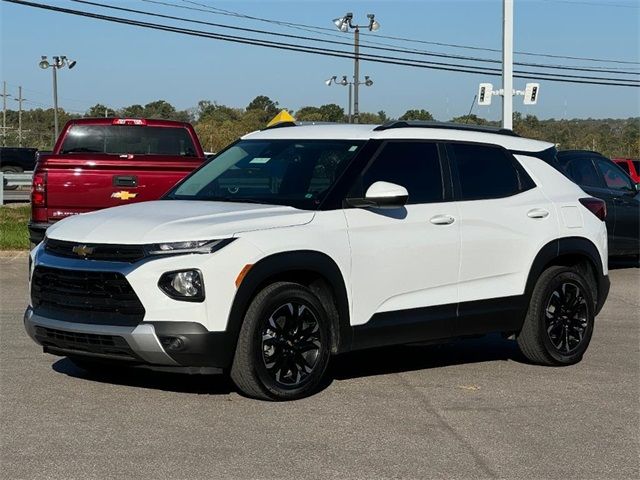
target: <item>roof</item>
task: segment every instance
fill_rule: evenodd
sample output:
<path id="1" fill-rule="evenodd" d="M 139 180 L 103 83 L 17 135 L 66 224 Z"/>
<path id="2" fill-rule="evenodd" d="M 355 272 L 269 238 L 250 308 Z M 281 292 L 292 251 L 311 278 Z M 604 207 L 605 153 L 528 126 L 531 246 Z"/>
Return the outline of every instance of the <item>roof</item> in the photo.
<path id="1" fill-rule="evenodd" d="M 511 150 L 538 152 L 551 148 L 555 144 L 509 135 L 491 128 L 452 124 L 438 124 L 420 125 L 408 123 L 408 124 L 391 128 L 378 125 L 358 124 L 332 124 L 283 126 L 279 128 L 271 128 L 250 133 L 242 137 L 243 140 L 285 140 L 289 139 L 324 140 L 415 139 L 450 141 L 461 141 L 496 144 Z"/>

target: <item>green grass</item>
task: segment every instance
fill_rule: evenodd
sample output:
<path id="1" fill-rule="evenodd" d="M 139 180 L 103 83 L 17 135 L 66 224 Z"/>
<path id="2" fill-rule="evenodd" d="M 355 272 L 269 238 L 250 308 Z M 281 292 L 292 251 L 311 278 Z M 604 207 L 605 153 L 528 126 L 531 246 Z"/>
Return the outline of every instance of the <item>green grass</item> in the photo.
<path id="1" fill-rule="evenodd" d="M 4 206 L 0 207 L 0 250 L 16 250 L 29 248 L 29 238 L 27 224 L 30 217 L 30 206 L 19 205 L 21 206 Z"/>

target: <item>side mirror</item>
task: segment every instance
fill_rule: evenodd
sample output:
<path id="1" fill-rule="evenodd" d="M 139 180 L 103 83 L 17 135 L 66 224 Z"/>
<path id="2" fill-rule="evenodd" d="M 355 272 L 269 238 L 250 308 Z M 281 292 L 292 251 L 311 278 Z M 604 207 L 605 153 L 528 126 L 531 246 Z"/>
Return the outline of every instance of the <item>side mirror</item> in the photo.
<path id="1" fill-rule="evenodd" d="M 365 208 L 369 207 L 378 208 L 399 208 L 406 205 L 409 195 L 407 190 L 402 186 L 388 182 L 379 181 L 372 184 L 367 190 L 364 198 L 357 198 L 347 199 L 346 203 L 351 206 L 359 208 Z"/>

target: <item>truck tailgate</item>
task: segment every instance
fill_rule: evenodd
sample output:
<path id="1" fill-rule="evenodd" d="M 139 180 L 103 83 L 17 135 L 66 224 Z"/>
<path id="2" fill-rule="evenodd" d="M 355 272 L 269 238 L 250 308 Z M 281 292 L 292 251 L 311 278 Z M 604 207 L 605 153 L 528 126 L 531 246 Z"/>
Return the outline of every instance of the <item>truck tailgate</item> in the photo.
<path id="1" fill-rule="evenodd" d="M 202 164 L 202 158 L 188 157 L 178 160 L 174 157 L 139 155 L 95 155 L 91 157 L 85 153 L 80 161 L 75 154 L 50 156 L 46 161 L 47 183 L 47 217 L 51 222 L 73 214 L 135 202 L 157 199 L 190 172 Z"/>

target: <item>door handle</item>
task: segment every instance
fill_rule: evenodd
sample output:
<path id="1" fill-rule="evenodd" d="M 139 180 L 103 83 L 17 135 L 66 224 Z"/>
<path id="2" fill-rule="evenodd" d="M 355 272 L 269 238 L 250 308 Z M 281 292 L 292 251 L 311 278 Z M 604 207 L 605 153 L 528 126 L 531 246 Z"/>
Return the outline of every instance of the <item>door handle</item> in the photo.
<path id="1" fill-rule="evenodd" d="M 117 176 L 113 176 L 113 187 L 137 187 L 137 176 L 119 176 L 115 175 Z"/>
<path id="2" fill-rule="evenodd" d="M 550 213 L 546 210 L 541 208 L 536 208 L 529 211 L 528 210 L 527 216 L 530 218 L 535 219 L 539 219 L 546 218 L 549 214 Z"/>
<path id="3" fill-rule="evenodd" d="M 453 216 L 449 215 L 436 215 L 430 219 L 430 222 L 435 225 L 448 225 L 454 223 L 455 219 Z"/>

